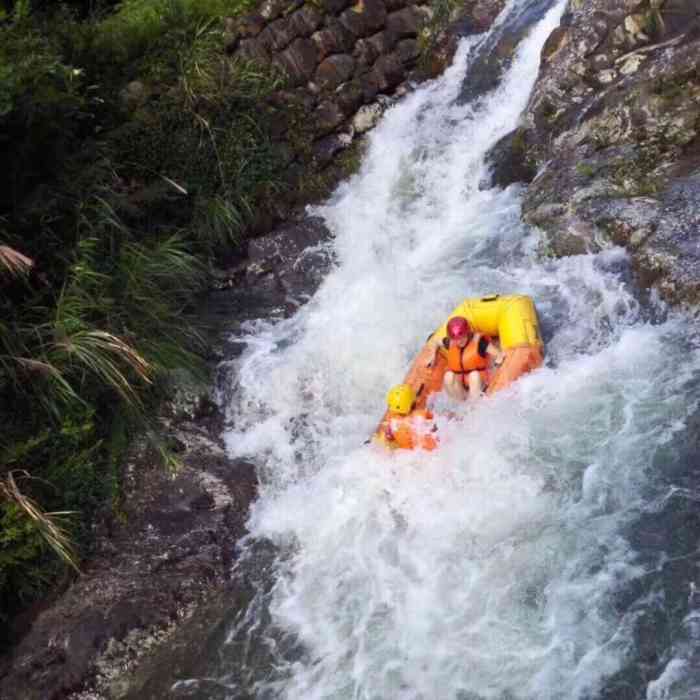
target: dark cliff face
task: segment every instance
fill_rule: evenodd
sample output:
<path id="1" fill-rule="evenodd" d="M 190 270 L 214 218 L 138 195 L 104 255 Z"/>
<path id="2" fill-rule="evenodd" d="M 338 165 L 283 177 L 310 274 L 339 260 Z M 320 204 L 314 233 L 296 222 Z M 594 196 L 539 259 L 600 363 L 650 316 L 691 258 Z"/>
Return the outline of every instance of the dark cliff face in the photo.
<path id="1" fill-rule="evenodd" d="M 668 301 L 696 304 L 700 299 L 700 5 L 695 0 L 571 0 L 560 27 L 552 34 L 544 48 L 541 71 L 521 128 L 495 152 L 497 162 L 521 166 L 512 178 L 498 168 L 499 185 L 517 178 L 533 177 L 524 200 L 524 219 L 546 231 L 550 251 L 559 255 L 584 252 L 615 243 L 629 248 L 642 285 L 655 286 Z"/>

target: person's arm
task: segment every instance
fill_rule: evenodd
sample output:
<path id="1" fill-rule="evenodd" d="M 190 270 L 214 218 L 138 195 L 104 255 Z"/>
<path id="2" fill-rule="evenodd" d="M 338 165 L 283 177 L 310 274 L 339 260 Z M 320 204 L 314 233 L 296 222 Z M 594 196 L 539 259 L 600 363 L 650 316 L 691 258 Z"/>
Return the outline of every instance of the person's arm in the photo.
<path id="1" fill-rule="evenodd" d="M 439 350 L 447 349 L 447 345 L 445 342 L 446 339 L 435 334 L 428 338 L 428 344 L 433 350 L 433 363 L 437 358 Z"/>
<path id="2" fill-rule="evenodd" d="M 480 356 L 484 358 L 488 355 L 494 358 L 494 363 L 499 366 L 503 361 L 505 356 L 497 345 L 492 342 L 489 336 L 481 335 L 479 339 L 478 351 Z"/>
<path id="3" fill-rule="evenodd" d="M 486 348 L 486 353 L 494 358 L 494 364 L 498 365 L 502 364 L 505 358 L 505 354 L 501 351 L 499 347 L 495 346 L 492 342 L 489 342 Z"/>

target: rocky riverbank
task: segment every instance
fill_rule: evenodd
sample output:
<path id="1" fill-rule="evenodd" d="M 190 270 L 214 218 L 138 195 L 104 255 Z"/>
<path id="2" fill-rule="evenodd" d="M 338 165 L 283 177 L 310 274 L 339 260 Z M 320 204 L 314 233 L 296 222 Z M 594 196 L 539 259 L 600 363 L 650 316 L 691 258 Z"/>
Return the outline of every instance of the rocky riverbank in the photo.
<path id="1" fill-rule="evenodd" d="M 81 576 L 51 606 L 39 613 L 4 670 L 8 674 L 0 679 L 1 698 L 46 700 L 65 697 L 71 692 L 86 685 L 100 687 L 111 684 L 117 671 L 127 673 L 139 655 L 152 646 L 167 639 L 180 622 L 188 618 L 196 606 L 228 582 L 236 540 L 244 533 L 248 507 L 255 495 L 257 484 L 254 465 L 227 460 L 221 440 L 221 418 L 216 408 L 196 392 L 183 402 L 171 404 L 166 437 L 180 464 L 164 471 L 161 458 L 150 449 L 134 447 L 131 459 L 124 466 L 124 501 L 116 511 L 99 522 L 94 556 L 84 566 Z"/>
<path id="2" fill-rule="evenodd" d="M 547 252 L 556 255 L 576 254 L 618 244 L 629 249 L 640 286 L 654 288 L 669 302 L 694 306 L 700 301 L 700 205 L 700 7 L 695 0 L 595 0 L 581 2 L 571 1 L 561 25 L 550 37 L 544 49 L 540 75 L 520 128 L 500 143 L 493 151 L 495 181 L 503 186 L 514 181 L 530 181 L 524 199 L 524 220 L 541 228 L 546 234 Z"/>

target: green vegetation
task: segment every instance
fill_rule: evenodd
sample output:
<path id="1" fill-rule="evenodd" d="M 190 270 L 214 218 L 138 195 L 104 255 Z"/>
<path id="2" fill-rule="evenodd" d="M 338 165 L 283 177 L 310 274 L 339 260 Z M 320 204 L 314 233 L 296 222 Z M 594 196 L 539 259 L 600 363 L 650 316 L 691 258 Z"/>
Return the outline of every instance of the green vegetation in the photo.
<path id="1" fill-rule="evenodd" d="M 429 71 L 428 65 L 443 32 L 455 17 L 455 13 L 464 9 L 465 3 L 461 0 L 431 0 L 430 5 L 432 12 L 431 18 L 418 37 L 420 53 L 419 64 L 423 70 Z"/>
<path id="2" fill-rule="evenodd" d="M 280 155 L 271 137 L 274 114 L 264 98 L 280 86 L 279 77 L 225 56 L 226 19 L 250 8 L 254 0 L 127 0 L 119 6 L 56 5 L 18 0 L 9 14 L 0 15 L 0 144 L 4 162 L 0 175 L 0 573 L 0 628 L 23 605 L 42 593 L 64 566 L 75 568 L 90 546 L 90 526 L 99 511 L 119 501 L 120 468 L 128 445 L 137 433 L 155 434 L 152 419 L 172 369 L 202 372 L 203 339 L 191 313 L 198 294 L 205 288 L 209 263 L 228 254 L 247 236 L 258 211 L 280 193 Z"/>
<path id="3" fill-rule="evenodd" d="M 590 163 L 581 162 L 576 165 L 576 172 L 580 175 L 587 178 L 592 178 L 595 174 L 595 169 Z"/>

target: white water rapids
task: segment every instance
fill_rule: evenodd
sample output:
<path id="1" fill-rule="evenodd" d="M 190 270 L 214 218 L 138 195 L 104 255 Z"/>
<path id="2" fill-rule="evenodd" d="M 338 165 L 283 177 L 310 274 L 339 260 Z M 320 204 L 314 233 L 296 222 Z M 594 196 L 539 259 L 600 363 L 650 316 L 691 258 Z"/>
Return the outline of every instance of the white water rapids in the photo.
<path id="1" fill-rule="evenodd" d="M 605 683 L 639 657 L 638 620 L 656 593 L 652 587 L 633 605 L 620 603 L 620 595 L 659 570 L 664 555 L 641 557 L 630 541 L 630 528 L 679 493 L 662 476 L 676 440 L 697 407 L 700 354 L 687 319 L 639 302 L 628 283 L 626 254 L 619 249 L 554 261 L 538 255 L 538 234 L 520 222 L 520 188 L 480 190 L 486 150 L 517 125 L 537 75 L 541 46 L 561 17 L 565 3 L 559 0 L 524 38 L 498 89 L 461 105 L 458 100 L 468 68 L 485 37 L 465 39 L 445 76 L 421 87 L 390 109 L 372 134 L 361 170 L 318 211 L 333 233 L 334 267 L 310 302 L 288 320 L 248 323 L 233 403 L 227 409 L 232 429 L 225 435 L 230 455 L 252 458 L 260 467 L 262 485 L 250 519 L 251 540 L 270 539 L 280 550 L 268 603 L 272 628 L 295 644 L 296 654 L 273 650 L 277 667 L 257 673 L 255 695 L 296 700 L 578 699 L 600 697 Z M 474 408 L 452 405 L 458 419 L 440 418 L 441 449 L 432 453 L 389 453 L 365 442 L 383 412 L 386 390 L 400 381 L 426 337 L 464 297 L 495 293 L 527 293 L 535 298 L 546 341 L 546 366 Z M 697 697 L 700 601 L 689 585 L 683 622 L 667 642 L 656 672 L 638 682 L 635 697 L 663 700 Z M 528 5 L 527 0 L 511 0 L 492 32 Z"/>

